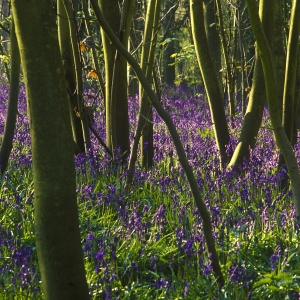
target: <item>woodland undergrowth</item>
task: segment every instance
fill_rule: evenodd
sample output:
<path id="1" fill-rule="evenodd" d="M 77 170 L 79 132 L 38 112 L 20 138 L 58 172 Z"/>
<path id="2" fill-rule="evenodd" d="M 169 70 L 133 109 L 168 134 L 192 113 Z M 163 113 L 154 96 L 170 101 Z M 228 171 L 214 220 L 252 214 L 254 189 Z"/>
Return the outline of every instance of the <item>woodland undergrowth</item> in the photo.
<path id="1" fill-rule="evenodd" d="M 201 87 L 191 89 L 181 86 L 165 90 L 162 102 L 173 118 L 194 171 L 205 202 L 211 214 L 215 239 L 223 273 L 226 279 L 224 287 L 220 291 L 213 275 L 210 259 L 207 255 L 200 216 L 195 205 L 187 182 L 166 127 L 158 116 L 154 114 L 154 132 L 155 162 L 153 168 L 147 170 L 136 167 L 132 189 L 125 193 L 126 169 L 122 164 L 122 154 L 117 152 L 113 161 L 106 154 L 95 138 L 90 152 L 74 157 L 77 176 L 77 192 L 83 255 L 91 299 L 296 299 L 300 299 L 299 227 L 295 219 L 295 211 L 291 191 L 279 192 L 278 183 L 285 173 L 278 174 L 276 170 L 279 153 L 274 141 L 266 108 L 255 148 L 252 152 L 250 160 L 244 163 L 239 174 L 221 169 L 208 107 Z M 34 239 L 34 214 L 33 201 L 34 193 L 29 130 L 24 87 L 20 86 L 19 109 L 13 150 L 11 155 L 8 169 L 1 181 L 0 202 L 0 299 L 44 299 Z M 95 128 L 101 137 L 105 138 L 103 103 L 91 87 L 85 91 L 85 101 L 94 106 Z M 3 134 L 9 87 L 3 82 L 0 89 L 0 134 Z M 233 120 L 229 119 L 232 146 L 236 145 L 242 122 L 242 115 L 238 113 Z M 133 135 L 137 117 L 138 98 L 129 98 L 130 129 Z M 295 151 L 300 158 L 300 147 L 296 144 Z"/>

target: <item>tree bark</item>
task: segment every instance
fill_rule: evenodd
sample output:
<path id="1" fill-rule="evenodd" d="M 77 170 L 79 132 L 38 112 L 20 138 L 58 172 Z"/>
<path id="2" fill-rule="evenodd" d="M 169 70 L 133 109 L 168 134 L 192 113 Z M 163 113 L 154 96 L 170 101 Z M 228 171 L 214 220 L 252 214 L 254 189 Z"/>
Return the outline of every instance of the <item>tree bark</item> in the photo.
<path id="1" fill-rule="evenodd" d="M 58 34 L 60 50 L 63 64 L 68 93 L 70 101 L 69 105 L 70 109 L 71 120 L 73 135 L 74 140 L 78 148 L 78 153 L 82 153 L 85 152 L 85 149 L 83 133 L 80 118 L 77 117 L 74 108 L 77 104 L 77 99 L 76 78 L 74 66 L 74 62 L 72 46 L 70 38 L 70 33 L 68 17 L 63 1 L 64 0 L 57 0 L 58 22 Z"/>
<path id="2" fill-rule="evenodd" d="M 163 53 L 163 81 L 168 85 L 173 85 L 175 80 L 175 65 L 171 65 L 169 64 L 174 64 L 174 58 L 171 58 L 171 55 L 175 53 L 174 41 L 172 40 L 168 43 L 167 43 L 166 47 Z M 165 32 L 165 39 L 172 38 L 173 38 L 173 30 L 171 30 L 175 25 L 175 14 L 176 10 L 174 8 L 173 10 L 169 12 L 169 11 L 174 4 L 175 0 L 169 0 L 165 1 L 165 13 L 169 13 L 168 14 L 165 18 L 162 23 L 163 27 L 163 29 Z"/>
<path id="3" fill-rule="evenodd" d="M 4 131 L 3 139 L 0 152 L 1 170 L 1 176 L 3 176 L 7 166 L 9 158 L 13 145 L 13 140 L 16 123 L 18 104 L 19 83 L 20 71 L 20 57 L 18 45 L 15 32 L 14 20 L 12 19 L 11 25 L 10 36 L 11 69 L 10 76 L 10 85 L 9 92 L 7 113 Z"/>
<path id="4" fill-rule="evenodd" d="M 89 299 L 82 254 L 76 195 L 76 181 L 74 163 L 74 155 L 70 116 L 63 68 L 59 49 L 56 24 L 51 1 L 43 0 L 22 1 L 12 0 L 12 4 L 17 36 L 25 82 L 32 144 L 35 220 L 35 237 L 45 299 L 67 300 L 80 299 Z"/>
<path id="5" fill-rule="evenodd" d="M 270 117 L 275 137 L 276 142 L 285 160 L 292 185 L 293 196 L 295 204 L 297 218 L 300 218 L 300 177 L 298 165 L 293 149 L 281 123 L 281 119 L 279 113 L 276 85 L 273 65 L 270 48 L 266 39 L 258 13 L 256 2 L 255 0 L 247 0 L 248 8 L 252 27 L 261 59 L 263 67 L 268 102 Z M 297 11 L 299 8 L 300 2 L 294 0 L 293 11 Z"/>
<path id="6" fill-rule="evenodd" d="M 250 151 L 254 148 L 256 141 L 258 132 L 261 125 L 264 107 L 266 100 L 266 93 L 265 82 L 261 60 L 258 49 L 256 47 L 256 58 L 251 90 L 249 98 L 249 101 L 243 123 L 238 143 L 235 149 L 231 160 L 228 166 L 230 168 L 236 168 L 243 164 L 244 159 L 249 159 L 250 155 Z M 269 45 L 272 45 L 272 41 L 274 24 L 274 0 L 260 0 L 259 12 L 263 28 Z"/>
<path id="7" fill-rule="evenodd" d="M 217 30 L 216 1 L 214 0 L 204 0 L 204 18 L 205 30 L 207 38 L 208 45 L 212 60 L 217 77 L 220 90 L 222 96 L 223 91 L 222 74 L 223 73 L 219 71 L 222 69 L 221 62 L 221 46 L 219 34 Z"/>
<path id="8" fill-rule="evenodd" d="M 104 55 L 105 67 L 105 100 L 106 130 L 106 144 L 109 149 L 113 152 L 116 145 L 116 112 L 112 110 L 113 108 L 111 104 L 112 94 L 112 83 L 114 64 L 114 60 L 116 52 L 114 47 L 111 45 L 109 40 L 101 28 L 101 34 L 102 38 Z M 119 6 L 118 0 L 113 0 L 109 1 L 105 0 L 99 0 L 99 4 L 100 8 L 111 27 L 116 35 L 119 36 L 120 23 L 120 19 Z"/>
<path id="9" fill-rule="evenodd" d="M 227 164 L 230 158 L 228 154 L 228 147 L 230 147 L 230 139 L 229 134 L 222 97 L 220 90 L 215 88 L 218 84 L 217 78 L 211 58 L 205 33 L 203 14 L 203 0 L 190 0 L 191 21 L 192 31 L 196 53 L 199 65 L 202 75 L 209 103 L 211 113 L 212 123 L 213 122 L 216 141 L 220 154 L 220 160 L 222 164 Z"/>
<path id="10" fill-rule="evenodd" d="M 128 103 L 127 94 L 127 62 L 117 51 L 115 56 L 111 89 L 112 87 L 111 96 L 111 114 L 115 113 L 115 116 L 111 115 L 111 120 L 115 120 L 115 124 L 111 124 L 113 133 L 111 134 L 116 137 L 111 139 L 115 144 L 112 148 L 120 147 L 123 162 L 125 162 L 130 152 L 129 129 Z M 123 2 L 122 13 L 119 32 L 119 39 L 125 48 L 128 49 L 128 43 L 130 28 L 135 7 L 135 0 L 127 0 Z"/>
<path id="11" fill-rule="evenodd" d="M 74 9 L 69 1 L 70 0 L 63 0 L 63 1 L 68 19 L 70 36 L 70 42 L 72 46 L 73 62 L 75 69 L 75 77 L 77 102 L 75 107 L 72 107 L 75 109 L 77 117 L 79 117 L 81 124 L 83 136 L 85 149 L 86 151 L 91 147 L 91 143 L 89 130 L 87 116 L 85 113 L 83 98 L 83 90 L 82 67 L 82 60 L 79 51 L 79 45 L 78 30 L 75 17 L 75 13 Z"/>

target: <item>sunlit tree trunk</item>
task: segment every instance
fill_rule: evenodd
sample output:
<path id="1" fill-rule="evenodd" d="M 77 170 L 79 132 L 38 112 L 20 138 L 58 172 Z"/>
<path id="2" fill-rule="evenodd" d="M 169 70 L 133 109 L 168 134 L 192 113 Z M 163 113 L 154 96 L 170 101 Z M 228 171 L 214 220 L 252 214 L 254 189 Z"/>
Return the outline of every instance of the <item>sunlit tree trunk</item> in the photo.
<path id="1" fill-rule="evenodd" d="M 294 105 L 295 85 L 296 81 L 297 61 L 299 44 L 300 22 L 300 5 L 296 3 L 298 1 L 294 0 L 293 7 L 291 15 L 289 35 L 287 49 L 286 67 L 284 87 L 283 100 L 283 111 L 282 120 L 283 126 L 287 135 L 288 139 L 292 142 L 293 134 L 293 127 L 294 119 L 293 121 L 294 109 Z"/>
<path id="2" fill-rule="evenodd" d="M 101 34 L 102 38 L 104 55 L 105 67 L 105 104 L 106 126 L 106 143 L 108 148 L 113 152 L 113 145 L 116 145 L 116 113 L 112 111 L 113 108 L 111 104 L 112 94 L 112 83 L 114 64 L 115 52 L 116 54 L 115 48 L 111 45 L 109 40 L 101 28 Z M 113 0 L 109 1 L 105 0 L 99 0 L 99 4 L 100 8 L 111 27 L 116 35 L 119 36 L 120 22 L 120 18 L 119 5 L 118 0 Z"/>
<path id="3" fill-rule="evenodd" d="M 234 168 L 242 164 L 245 159 L 249 159 L 251 150 L 255 145 L 258 132 L 261 125 L 263 113 L 264 105 L 266 101 L 266 93 L 264 76 L 260 57 L 257 47 L 256 50 L 256 58 L 252 83 L 248 106 L 245 114 L 242 128 L 238 143 L 235 149 L 231 160 L 228 166 Z M 270 46 L 272 45 L 272 40 L 274 24 L 274 0 L 260 0 L 259 12 L 265 34 Z"/>
<path id="4" fill-rule="evenodd" d="M 5 125 L 3 138 L 0 152 L 1 170 L 1 176 L 3 175 L 6 169 L 11 151 L 12 150 L 14 133 L 16 123 L 18 102 L 19 85 L 20 69 L 20 59 L 19 50 L 16 38 L 14 22 L 12 18 L 10 34 L 10 44 L 11 62 L 10 79 L 10 83 L 7 112 Z"/>
<path id="5" fill-rule="evenodd" d="M 297 69 L 297 64 L 299 37 L 300 27 L 299 29 L 300 21 L 299 22 L 300 14 L 300 5 L 295 5 L 294 3 L 294 8 L 291 13 L 290 26 L 287 49 L 286 64 L 286 70 L 285 75 L 283 96 L 282 107 L 282 123 L 286 134 L 289 140 L 292 144 L 296 139 L 293 134 L 297 134 L 294 124 L 295 122 L 294 118 L 295 114 L 295 110 L 298 106 L 298 103 L 294 101 Z M 278 169 L 280 170 L 285 164 L 284 158 L 282 152 L 279 158 Z M 281 188 L 286 188 L 288 183 L 288 178 L 283 178 L 280 184 Z"/>
<path id="6" fill-rule="evenodd" d="M 256 0 L 247 0 L 248 7 L 252 28 L 255 36 L 263 67 L 269 111 L 276 142 L 284 158 L 292 184 L 293 197 L 294 199 L 296 210 L 296 215 L 298 219 L 300 216 L 300 177 L 297 159 L 296 158 L 291 144 L 281 123 L 281 119 L 279 113 L 275 78 L 271 52 L 259 18 Z M 292 13 L 297 15 L 300 4 L 300 1 L 294 1 L 292 9 Z"/>
<path id="7" fill-rule="evenodd" d="M 214 87 L 218 86 L 218 81 L 212 60 L 210 55 L 204 27 L 203 8 L 203 0 L 190 0 L 191 22 L 193 37 L 198 61 L 209 102 L 212 121 L 214 125 L 214 129 L 216 141 L 220 154 L 220 159 L 223 164 L 227 164 L 229 159 L 227 150 L 230 145 L 230 141 L 228 129 L 223 102 L 222 96 L 219 88 L 217 89 Z"/>
<path id="8" fill-rule="evenodd" d="M 76 183 L 74 163 L 74 155 L 68 99 L 58 41 L 56 23 L 51 2 L 46 0 L 38 0 L 26 1 L 12 0 L 12 6 L 26 89 L 32 147 L 33 167 L 35 226 L 35 236 L 39 266 L 41 274 L 45 299 L 58 300 L 89 299 L 82 254 L 76 195 Z"/>
<path id="9" fill-rule="evenodd" d="M 152 75 L 154 67 L 154 61 L 156 44 L 158 31 L 158 27 L 161 7 L 161 0 L 155 0 L 149 2 L 146 19 L 144 34 L 143 46 L 140 65 L 142 69 L 145 73 L 148 82 L 152 82 L 153 77 Z M 141 163 L 142 167 L 151 167 L 153 163 L 154 150 L 153 147 L 153 134 L 152 111 L 152 105 L 143 89 L 142 85 L 140 83 L 139 88 L 140 108 L 140 117 L 143 124 L 142 126 L 141 145 L 140 151 L 141 155 Z M 172 70 L 169 71 L 168 77 L 172 74 Z M 172 75 L 169 79 L 171 79 Z"/>
<path id="10" fill-rule="evenodd" d="M 280 0 L 276 0 L 274 3 L 274 23 L 273 46 L 273 58 L 275 75 L 277 90 L 279 104 L 280 116 L 282 116 L 282 106 L 283 96 L 285 72 L 286 54 L 284 40 L 285 40 L 284 31 L 282 11 L 282 3 Z"/>

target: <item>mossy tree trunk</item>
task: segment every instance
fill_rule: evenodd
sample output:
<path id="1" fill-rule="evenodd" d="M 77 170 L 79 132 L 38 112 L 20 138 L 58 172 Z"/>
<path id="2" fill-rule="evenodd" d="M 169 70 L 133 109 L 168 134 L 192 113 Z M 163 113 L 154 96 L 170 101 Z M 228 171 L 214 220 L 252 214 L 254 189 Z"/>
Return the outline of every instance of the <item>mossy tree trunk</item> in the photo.
<path id="1" fill-rule="evenodd" d="M 76 195 L 76 183 L 74 163 L 74 155 L 68 99 L 58 41 L 56 23 L 51 2 L 46 0 L 19 1 L 13 0 L 12 4 L 17 36 L 25 82 L 32 144 L 35 222 L 35 237 L 40 271 L 45 299 L 67 300 L 80 299 L 89 299 L 82 254 Z"/>
<path id="2" fill-rule="evenodd" d="M 270 116 L 276 142 L 285 160 L 292 185 L 293 196 L 296 209 L 296 215 L 298 219 L 300 216 L 300 177 L 297 159 L 296 158 L 291 143 L 288 138 L 282 125 L 279 111 L 274 70 L 270 48 L 266 39 L 259 16 L 256 1 L 254 0 L 247 0 L 248 8 L 252 27 L 261 59 L 263 68 Z M 297 12 L 300 5 L 300 1 L 293 1 L 292 14 Z"/>
<path id="3" fill-rule="evenodd" d="M 112 82 L 114 66 L 114 60 L 116 52 L 115 48 L 111 44 L 109 40 L 105 34 L 101 28 L 101 34 L 103 46 L 105 67 L 105 104 L 106 126 L 106 145 L 113 153 L 113 149 L 116 144 L 116 112 L 111 110 L 113 109 L 111 104 L 112 94 Z M 99 0 L 99 4 L 100 8 L 111 27 L 116 35 L 119 36 L 120 22 L 120 16 L 119 5 L 118 0 L 113 0 L 109 1 L 105 0 Z M 126 92 L 127 95 L 127 89 Z"/>
<path id="4" fill-rule="evenodd" d="M 205 32 L 203 12 L 203 0 L 190 0 L 191 21 L 192 31 L 198 63 L 200 68 L 208 98 L 211 114 L 212 122 L 214 126 L 215 137 L 218 149 L 220 153 L 220 160 L 223 164 L 227 164 L 230 158 L 227 151 L 230 146 L 230 140 L 222 96 L 219 88 L 217 89 L 214 87 L 218 86 L 218 80 L 210 54 Z"/>
<path id="5" fill-rule="evenodd" d="M 295 88 L 297 69 L 297 63 L 299 44 L 300 22 L 300 5 L 296 3 L 298 1 L 294 0 L 293 9 L 291 14 L 289 35 L 288 40 L 287 50 L 285 79 L 284 83 L 283 102 L 283 108 L 282 123 L 286 133 L 291 143 L 293 139 L 294 109 L 294 104 Z"/>
<path id="6" fill-rule="evenodd" d="M 299 45 L 299 39 L 300 11 L 300 5 L 294 5 L 295 9 L 293 9 L 291 15 L 288 41 L 287 48 L 286 64 L 284 85 L 282 105 L 282 123 L 286 134 L 290 142 L 293 144 L 296 139 L 297 133 L 294 117 L 295 117 L 295 111 L 298 107 L 298 99 L 294 100 L 295 92 L 297 68 L 297 61 Z M 279 158 L 278 169 L 279 170 L 286 165 L 283 154 L 281 153 Z M 280 186 L 282 189 L 287 188 L 288 184 L 288 177 L 281 179 Z"/>
<path id="7" fill-rule="evenodd" d="M 256 57 L 253 80 L 247 108 L 244 118 L 240 136 L 238 143 L 235 149 L 231 160 L 228 167 L 235 168 L 243 164 L 244 159 L 249 159 L 251 149 L 253 149 L 255 145 L 258 132 L 261 125 L 264 107 L 266 100 L 266 91 L 263 70 L 259 53 L 256 47 Z M 270 46 L 272 45 L 272 41 L 274 25 L 274 0 L 260 0 L 259 12 L 263 28 Z"/>
<path id="8" fill-rule="evenodd" d="M 155 0 L 149 2 L 144 33 L 144 38 L 140 65 L 142 69 L 145 73 L 148 82 L 153 82 L 153 76 L 155 52 L 158 31 L 158 27 L 160 15 L 161 7 L 161 0 Z M 152 105 L 143 89 L 141 83 L 139 86 L 140 114 L 139 118 L 143 120 L 140 151 L 141 155 L 141 163 L 142 167 L 152 167 L 153 163 L 154 150 L 153 147 L 153 140 Z M 169 70 L 169 76 L 172 71 L 173 70 Z"/>

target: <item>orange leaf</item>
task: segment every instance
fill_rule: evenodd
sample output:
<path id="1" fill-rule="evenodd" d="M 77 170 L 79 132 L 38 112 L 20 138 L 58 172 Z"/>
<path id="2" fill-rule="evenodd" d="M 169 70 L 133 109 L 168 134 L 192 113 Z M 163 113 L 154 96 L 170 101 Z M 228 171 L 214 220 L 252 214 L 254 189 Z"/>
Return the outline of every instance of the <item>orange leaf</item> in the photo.
<path id="1" fill-rule="evenodd" d="M 91 70 L 87 75 L 87 77 L 97 78 L 98 76 L 95 70 Z"/>
<path id="2" fill-rule="evenodd" d="M 82 51 L 88 50 L 88 48 L 85 44 L 84 42 L 80 42 L 79 45 L 79 50 Z"/>

